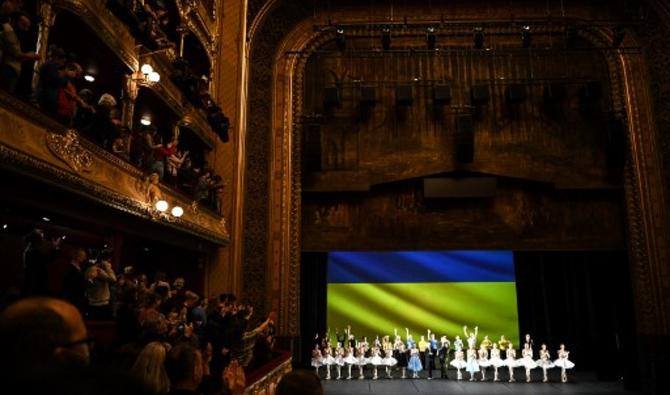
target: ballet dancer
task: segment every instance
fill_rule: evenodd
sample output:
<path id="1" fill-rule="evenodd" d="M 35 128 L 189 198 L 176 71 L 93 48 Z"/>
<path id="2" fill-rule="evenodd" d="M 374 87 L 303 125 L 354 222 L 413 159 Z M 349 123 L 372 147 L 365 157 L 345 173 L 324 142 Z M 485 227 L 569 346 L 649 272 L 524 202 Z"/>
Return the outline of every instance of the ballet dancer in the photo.
<path id="1" fill-rule="evenodd" d="M 440 364 L 440 374 L 442 379 L 448 379 L 448 375 L 449 353 L 451 344 L 446 336 L 442 336 L 440 340 L 441 346 L 438 352 L 438 357 Z"/>
<path id="2" fill-rule="evenodd" d="M 408 365 L 408 369 L 413 372 L 412 378 L 419 378 L 418 373 L 423 369 L 420 357 L 419 351 L 414 344 L 413 347 L 410 351 L 410 357 Z"/>
<path id="3" fill-rule="evenodd" d="M 478 363 L 481 370 L 481 381 L 485 381 L 486 379 L 486 368 L 491 365 L 488 356 L 489 353 L 487 349 L 485 344 L 483 342 L 480 344 L 480 348 L 478 352 Z"/>
<path id="4" fill-rule="evenodd" d="M 500 350 L 497 343 L 493 343 L 493 347 L 490 354 L 489 365 L 494 367 L 494 377 L 493 381 L 495 382 L 499 381 L 498 368 L 505 366 L 505 361 L 502 360 L 500 356 Z"/>
<path id="5" fill-rule="evenodd" d="M 525 368 L 526 380 L 527 383 L 531 381 L 531 370 L 538 367 L 537 363 L 533 360 L 533 353 L 530 342 L 524 343 L 524 348 L 522 351 L 522 357 L 517 363 L 518 366 L 522 366 Z"/>
<path id="6" fill-rule="evenodd" d="M 345 363 L 344 360 L 344 350 L 341 343 L 338 342 L 338 346 L 335 353 L 334 364 L 336 368 L 337 374 L 337 380 L 341 380 L 341 371 L 342 365 L 343 367 Z"/>
<path id="7" fill-rule="evenodd" d="M 364 367 L 368 362 L 367 358 L 365 356 L 365 347 L 359 344 L 359 347 L 356 349 L 357 353 L 357 363 L 359 370 L 359 375 L 358 379 L 362 380 L 363 378 L 364 380 Z"/>
<path id="8" fill-rule="evenodd" d="M 382 363 L 382 359 L 380 356 L 380 352 L 378 347 L 374 345 L 371 349 L 370 354 L 370 358 L 368 359 L 368 363 L 370 363 L 373 367 L 373 380 L 377 380 L 378 378 L 378 366 L 383 364 Z"/>
<path id="9" fill-rule="evenodd" d="M 547 348 L 546 344 L 542 344 L 539 353 L 539 358 L 536 362 L 538 366 L 542 368 L 543 372 L 543 382 L 548 382 L 547 370 L 555 367 L 554 363 L 551 360 L 550 353 Z"/>
<path id="10" fill-rule="evenodd" d="M 567 381 L 567 374 L 566 370 L 574 368 L 575 364 L 569 360 L 569 351 L 565 350 L 565 345 L 560 343 L 560 347 L 557 353 L 558 359 L 554 361 L 554 365 L 561 368 L 561 381 L 565 384 Z"/>
<path id="11" fill-rule="evenodd" d="M 392 372 L 393 368 L 398 362 L 393 356 L 393 351 L 394 350 L 390 349 L 389 350 L 385 350 L 385 356 L 382 360 L 382 365 L 384 365 L 386 370 L 387 377 L 388 379 L 392 379 Z"/>
<path id="12" fill-rule="evenodd" d="M 316 371 L 316 375 L 319 376 L 319 369 L 321 365 L 322 367 L 322 360 L 323 360 L 321 352 L 318 343 L 316 343 L 314 348 L 312 351 L 311 366 L 315 368 Z"/>
<path id="13" fill-rule="evenodd" d="M 470 347 L 467 352 L 466 370 L 470 375 L 469 381 L 474 381 L 476 373 L 480 371 L 480 368 L 477 359 L 477 351 L 474 347 Z"/>
<path id="14" fill-rule="evenodd" d="M 354 357 L 354 349 L 350 347 L 346 347 L 346 355 L 343 361 L 347 364 L 348 372 L 347 380 L 351 380 L 352 378 L 351 369 L 352 371 L 352 366 L 357 364 L 358 360 Z"/>
<path id="15" fill-rule="evenodd" d="M 335 358 L 332 357 L 332 350 L 330 346 L 329 346 L 324 349 L 323 353 L 324 357 L 323 358 L 323 363 L 327 370 L 325 379 L 328 380 L 332 379 L 331 378 L 331 371 L 330 367 L 335 364 Z"/>
<path id="16" fill-rule="evenodd" d="M 400 341 L 396 350 L 396 358 L 398 361 L 398 365 L 401 369 L 401 379 L 406 379 L 406 372 L 408 365 L 408 351 L 406 348 L 404 342 Z"/>
<path id="17" fill-rule="evenodd" d="M 454 358 L 450 363 L 450 365 L 457 369 L 457 380 L 462 380 L 462 374 L 461 369 L 465 368 L 466 364 L 464 354 L 462 348 L 456 348 Z"/>
<path id="18" fill-rule="evenodd" d="M 467 339 L 468 349 L 475 348 L 476 348 L 477 339 L 478 331 L 478 326 L 475 327 L 475 331 L 473 332 L 469 332 L 468 334 L 468 330 L 467 326 L 464 326 L 463 328 L 466 339 Z"/>
<path id="19" fill-rule="evenodd" d="M 514 368 L 517 367 L 516 356 L 516 351 L 513 347 L 513 344 L 510 342 L 508 342 L 508 347 L 506 351 L 505 365 L 508 367 L 509 373 L 509 382 L 511 383 L 516 381 L 514 377 Z"/>

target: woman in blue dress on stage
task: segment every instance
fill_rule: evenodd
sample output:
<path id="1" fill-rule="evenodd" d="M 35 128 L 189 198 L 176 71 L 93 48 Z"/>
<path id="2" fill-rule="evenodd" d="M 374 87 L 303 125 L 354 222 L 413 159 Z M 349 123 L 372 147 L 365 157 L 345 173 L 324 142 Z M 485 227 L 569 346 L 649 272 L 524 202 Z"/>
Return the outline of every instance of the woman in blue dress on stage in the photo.
<path id="1" fill-rule="evenodd" d="M 418 373 L 423 369 L 420 357 L 419 351 L 416 347 L 416 343 L 410 350 L 410 357 L 408 365 L 408 369 L 413 372 L 412 378 L 418 378 Z"/>

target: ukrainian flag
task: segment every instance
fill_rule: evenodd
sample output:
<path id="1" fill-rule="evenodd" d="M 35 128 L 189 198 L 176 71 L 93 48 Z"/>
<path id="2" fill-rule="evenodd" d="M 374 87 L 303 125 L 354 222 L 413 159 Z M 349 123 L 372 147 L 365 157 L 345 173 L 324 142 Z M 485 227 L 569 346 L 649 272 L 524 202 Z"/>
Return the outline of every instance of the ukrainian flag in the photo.
<path id="1" fill-rule="evenodd" d="M 468 325 L 470 331 L 479 326 L 479 342 L 485 334 L 495 341 L 503 334 L 509 339 L 519 339 L 517 303 L 513 256 L 512 251 L 408 251 L 404 252 L 330 252 L 328 259 L 327 322 L 332 334 L 336 328 L 341 332 L 348 324 L 357 338 L 367 335 L 370 341 L 376 336 L 392 335 L 395 327 L 405 337 L 405 328 L 409 328 L 416 341 L 429 329 L 439 337 L 446 334 L 452 342 L 455 335 L 463 336 L 463 326 Z"/>

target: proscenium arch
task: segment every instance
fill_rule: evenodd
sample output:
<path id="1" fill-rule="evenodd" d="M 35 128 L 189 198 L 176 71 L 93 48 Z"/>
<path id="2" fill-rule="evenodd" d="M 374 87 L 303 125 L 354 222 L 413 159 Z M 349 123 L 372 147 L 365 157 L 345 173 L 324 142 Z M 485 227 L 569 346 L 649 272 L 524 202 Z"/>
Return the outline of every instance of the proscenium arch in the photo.
<path id="1" fill-rule="evenodd" d="M 628 249 L 630 257 L 633 286 L 636 299 L 645 302 L 636 304 L 637 332 L 644 337 L 642 347 L 653 347 L 653 337 L 668 332 L 668 300 L 664 298 L 662 279 L 654 275 L 665 261 L 667 242 L 666 237 L 668 226 L 663 188 L 662 165 L 656 139 L 656 125 L 653 119 L 648 75 L 642 54 L 623 51 L 607 50 L 603 54 L 608 62 L 614 110 L 626 114 L 629 152 L 624 180 Z M 279 273 L 275 278 L 269 280 L 273 306 L 277 306 L 280 313 L 280 333 L 287 336 L 299 336 L 300 238 L 301 183 L 300 178 L 300 119 L 302 104 L 302 74 L 309 54 L 334 38 L 333 32 L 315 32 L 313 28 L 314 20 L 307 20 L 295 27 L 280 44 L 274 58 L 272 97 L 271 147 L 269 188 L 270 200 L 268 251 L 268 273 Z M 598 47 L 606 47 L 611 40 L 611 31 L 594 27 L 582 36 Z M 628 34 L 626 46 L 638 47 L 637 39 Z M 287 51 L 298 52 L 304 55 L 285 57 Z"/>

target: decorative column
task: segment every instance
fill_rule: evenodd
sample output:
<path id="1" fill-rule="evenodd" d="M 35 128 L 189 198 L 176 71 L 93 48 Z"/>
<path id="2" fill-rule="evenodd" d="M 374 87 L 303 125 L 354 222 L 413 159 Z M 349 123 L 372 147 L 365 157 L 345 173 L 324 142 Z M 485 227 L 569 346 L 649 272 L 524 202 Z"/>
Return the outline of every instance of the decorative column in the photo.
<path id="1" fill-rule="evenodd" d="M 39 72 L 41 67 L 46 61 L 48 50 L 48 42 L 50 30 L 55 22 L 56 12 L 53 6 L 53 0 L 42 0 L 39 4 L 38 14 L 40 18 L 40 22 L 38 30 L 38 34 L 36 46 L 36 54 L 39 54 L 39 59 L 35 61 L 32 83 L 32 90 L 35 91 L 37 87 L 39 79 Z"/>
<path id="2" fill-rule="evenodd" d="M 125 77 L 124 94 L 122 101 L 122 124 L 132 130 L 132 126 L 135 104 L 139 89 L 139 85 L 133 74 L 133 75 L 128 75 Z"/>

